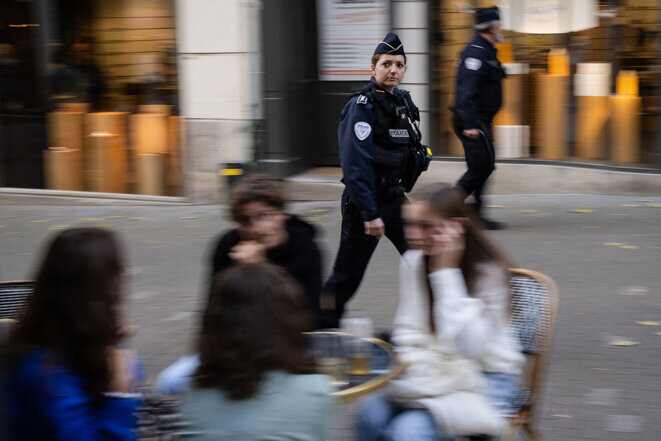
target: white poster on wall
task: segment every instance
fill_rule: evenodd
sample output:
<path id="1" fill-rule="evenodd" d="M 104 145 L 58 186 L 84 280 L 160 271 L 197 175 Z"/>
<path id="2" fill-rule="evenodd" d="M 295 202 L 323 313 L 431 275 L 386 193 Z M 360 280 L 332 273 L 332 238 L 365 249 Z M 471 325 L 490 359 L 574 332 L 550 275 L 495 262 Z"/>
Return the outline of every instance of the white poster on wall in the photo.
<path id="1" fill-rule="evenodd" d="M 317 0 L 318 55 L 319 67 L 319 79 L 323 81 L 342 81 L 365 80 L 370 76 L 370 60 L 375 48 L 387 33 L 389 29 L 390 19 L 390 1 L 384 0 Z"/>
<path id="2" fill-rule="evenodd" d="M 595 27 L 599 25 L 597 14 L 598 8 L 597 2 L 593 0 L 502 0 L 498 3 L 501 10 L 501 17 L 504 29 L 523 33 L 542 34 L 553 34 L 575 32 Z"/>

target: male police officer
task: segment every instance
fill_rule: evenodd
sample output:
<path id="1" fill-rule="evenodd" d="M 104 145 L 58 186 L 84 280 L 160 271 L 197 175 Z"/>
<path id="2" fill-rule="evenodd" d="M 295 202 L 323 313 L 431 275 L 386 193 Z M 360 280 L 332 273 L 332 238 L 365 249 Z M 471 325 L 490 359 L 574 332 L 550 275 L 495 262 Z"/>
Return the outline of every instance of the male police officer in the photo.
<path id="1" fill-rule="evenodd" d="M 408 92 L 396 87 L 404 78 L 406 67 L 406 55 L 397 34 L 389 33 L 374 51 L 371 67 L 372 76 L 370 81 L 362 90 L 351 97 L 341 112 L 338 131 L 339 151 L 345 187 L 342 197 L 342 216 L 341 241 L 332 274 L 322 291 L 322 307 L 332 309 L 327 316 L 329 326 L 336 326 L 344 310 L 344 306 L 358 288 L 370 258 L 380 238 L 385 234 L 402 254 L 406 249 L 400 212 L 405 193 L 411 190 L 419 174 L 426 169 L 431 158 L 430 150 L 420 144 L 419 113 Z"/>
<path id="2" fill-rule="evenodd" d="M 498 7 L 477 9 L 475 14 L 477 34 L 461 53 L 458 68 L 453 120 L 454 131 L 463 144 L 468 169 L 457 184 L 467 196 L 473 193 L 475 200 L 475 209 L 488 229 L 501 229 L 503 224 L 486 219 L 482 215 L 482 194 L 486 181 L 495 167 L 495 161 L 492 132 L 492 119 L 499 109 L 502 101 L 502 89 L 501 80 L 505 77 L 505 73 L 498 59 L 494 43 L 502 42 L 503 38 Z"/>

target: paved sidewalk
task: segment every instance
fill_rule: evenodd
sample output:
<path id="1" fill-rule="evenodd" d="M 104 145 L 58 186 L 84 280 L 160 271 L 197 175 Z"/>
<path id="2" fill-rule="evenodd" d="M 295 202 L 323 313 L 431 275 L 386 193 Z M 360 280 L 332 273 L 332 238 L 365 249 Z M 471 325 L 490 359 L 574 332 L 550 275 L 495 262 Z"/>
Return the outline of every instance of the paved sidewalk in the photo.
<path id="1" fill-rule="evenodd" d="M 489 197 L 491 217 L 509 223 L 508 230 L 489 233 L 512 257 L 517 266 L 539 270 L 552 276 L 558 283 L 561 294 L 560 312 L 540 424 L 546 441 L 583 440 L 657 440 L 661 438 L 661 369 L 658 364 L 661 344 L 661 322 L 661 197 L 568 195 L 513 195 Z M 134 343 L 146 361 L 150 377 L 191 349 L 203 292 L 201 284 L 206 276 L 207 254 L 214 236 L 230 226 L 222 207 L 205 205 L 138 205 L 76 201 L 72 205 L 65 199 L 55 199 L 47 205 L 33 205 L 30 198 L 0 195 L 0 280 L 30 278 L 45 240 L 59 229 L 81 224 L 102 226 L 116 230 L 123 239 L 129 262 L 136 274 L 128 287 L 127 316 L 141 327 Z M 395 311 L 398 257 L 392 245 L 385 241 L 378 247 L 360 291 L 350 307 L 368 310 L 378 328 L 388 329 Z M 339 202 L 296 203 L 291 209 L 309 218 L 318 228 L 328 274 L 339 240 Z M 338 439 L 352 439 L 351 420 L 352 406 L 345 406 L 338 422 Z M 613 346 L 608 343 L 630 341 L 635 346 Z"/>

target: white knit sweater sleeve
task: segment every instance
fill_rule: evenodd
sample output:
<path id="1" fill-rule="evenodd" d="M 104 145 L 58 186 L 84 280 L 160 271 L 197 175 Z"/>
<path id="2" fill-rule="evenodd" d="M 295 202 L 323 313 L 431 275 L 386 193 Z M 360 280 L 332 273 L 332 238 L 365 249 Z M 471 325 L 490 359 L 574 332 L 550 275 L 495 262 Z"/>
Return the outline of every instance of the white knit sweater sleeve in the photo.
<path id="1" fill-rule="evenodd" d="M 497 269 L 489 271 L 480 278 L 481 283 L 476 286 L 475 296 L 469 296 L 464 278 L 460 269 L 446 269 L 429 274 L 430 281 L 434 295 L 434 315 L 439 341 L 453 342 L 458 353 L 468 358 L 479 358 L 484 351 L 492 335 L 505 325 L 507 287 L 502 281 Z"/>
<path id="2" fill-rule="evenodd" d="M 394 329 L 393 338 L 397 345 L 405 345 L 411 343 L 411 338 L 416 339 L 422 333 L 428 331 L 429 325 L 420 319 L 424 307 L 421 303 L 420 294 L 420 281 L 416 273 L 418 269 L 417 261 L 422 259 L 416 254 L 421 254 L 413 251 L 408 251 L 403 257 L 400 262 L 399 273 L 399 302 L 394 321 Z"/>

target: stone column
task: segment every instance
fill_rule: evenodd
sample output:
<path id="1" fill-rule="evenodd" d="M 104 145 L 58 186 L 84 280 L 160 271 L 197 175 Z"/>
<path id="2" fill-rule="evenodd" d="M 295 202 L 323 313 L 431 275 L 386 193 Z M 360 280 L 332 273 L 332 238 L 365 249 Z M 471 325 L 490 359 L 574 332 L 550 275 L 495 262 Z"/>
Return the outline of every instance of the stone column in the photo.
<path id="1" fill-rule="evenodd" d="M 429 113 L 429 67 L 428 18 L 428 1 L 393 0 L 391 4 L 392 24 L 392 31 L 398 34 L 403 45 L 407 56 L 407 71 L 401 88 L 410 91 L 413 100 L 420 110 L 420 126 L 424 144 L 429 145 L 431 132 Z"/>
<path id="2" fill-rule="evenodd" d="M 221 182 L 216 170 L 219 163 L 249 161 L 253 159 L 254 136 L 252 130 L 254 120 L 258 118 L 261 89 L 258 79 L 259 63 L 259 15 L 261 2 L 257 0 L 176 0 L 176 25 L 180 86 L 181 115 L 185 118 L 186 143 L 182 155 L 184 174 L 184 194 L 193 201 L 218 201 Z"/>

